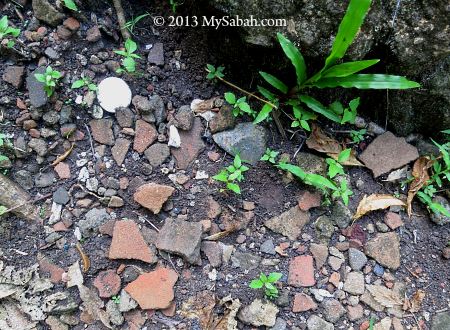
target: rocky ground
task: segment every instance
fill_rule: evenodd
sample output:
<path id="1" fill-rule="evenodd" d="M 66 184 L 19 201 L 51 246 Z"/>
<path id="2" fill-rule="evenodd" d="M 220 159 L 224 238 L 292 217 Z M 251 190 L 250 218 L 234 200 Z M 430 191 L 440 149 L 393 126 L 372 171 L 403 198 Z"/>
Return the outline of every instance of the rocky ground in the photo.
<path id="1" fill-rule="evenodd" d="M 415 202 L 411 219 L 401 207 L 372 212 L 353 222 L 352 217 L 364 194 L 405 194 L 399 183 L 385 180 L 393 170 L 410 167 L 415 158 L 434 150 L 427 141 L 410 136 L 407 141 L 369 122 L 367 139 L 359 145 L 359 158 L 367 167 L 347 169 L 353 193 L 348 207 L 340 202 L 321 207 L 321 195 L 265 162 L 257 162 L 267 147 L 277 150 L 308 171 L 322 173 L 326 165 L 323 157 L 306 147 L 301 140 L 283 141 L 273 124 L 261 127 L 235 119 L 221 97 L 223 87 L 205 80 L 204 64 L 214 62 L 214 54 L 207 53 L 208 35 L 199 30 L 142 27 L 134 32 L 139 48 L 138 73 L 120 75 L 132 92 L 131 102 L 112 113 L 103 110 L 95 92 L 69 89 L 82 73 L 97 84 L 108 77 L 116 77 L 121 58 L 112 51 L 122 46 L 113 7 L 73 14 L 44 0 L 30 3 L 25 0 L 0 5 L 15 26 L 22 29 L 16 51 L 4 53 L 0 63 L 0 130 L 14 145 L 1 150 L 11 160 L 2 162 L 1 195 L 12 196 L 14 210 L 0 218 L 0 329 L 312 329 L 368 329 L 373 319 L 374 329 L 450 329 L 449 218 L 431 216 L 423 206 Z M 211 177 L 230 164 L 237 149 L 251 163 L 241 184 L 242 194 L 224 193 Z M 282 272 L 277 300 L 265 300 L 263 292 L 249 288 L 249 283 L 261 273 Z M 64 74 L 55 94 L 48 99 L 34 74 L 49 64 Z M 163 2 L 153 13 L 170 11 Z M 322 123 L 323 130 L 333 131 Z M 22 199 L 31 198 L 25 206 Z"/>

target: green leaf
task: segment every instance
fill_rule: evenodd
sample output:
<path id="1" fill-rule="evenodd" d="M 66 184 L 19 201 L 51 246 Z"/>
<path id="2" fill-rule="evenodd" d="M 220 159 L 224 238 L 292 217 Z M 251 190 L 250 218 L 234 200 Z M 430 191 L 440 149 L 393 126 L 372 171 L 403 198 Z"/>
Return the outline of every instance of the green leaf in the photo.
<path id="1" fill-rule="evenodd" d="M 328 68 L 337 62 L 337 60 L 342 58 L 353 41 L 361 26 L 368 11 L 371 4 L 371 0 L 351 0 L 349 4 L 346 12 L 339 26 L 337 34 L 333 43 L 331 52 L 325 62 L 325 68 Z"/>
<path id="2" fill-rule="evenodd" d="M 226 171 L 224 170 L 223 170 L 216 175 L 211 178 L 217 181 L 223 182 L 227 182 L 228 180 L 228 175 Z"/>
<path id="3" fill-rule="evenodd" d="M 125 48 L 128 52 L 129 54 L 134 53 L 137 49 L 137 44 L 132 39 L 128 38 L 125 42 Z"/>
<path id="4" fill-rule="evenodd" d="M 263 108 L 261 110 L 258 115 L 253 122 L 253 124 L 257 124 L 261 122 L 267 118 L 270 114 L 273 108 L 272 106 L 268 104 L 264 104 Z"/>
<path id="5" fill-rule="evenodd" d="M 78 7 L 77 6 L 73 0 L 64 0 L 64 3 L 67 8 L 74 11 L 78 11 Z"/>
<path id="6" fill-rule="evenodd" d="M 277 290 L 275 286 L 271 283 L 270 282 L 266 282 L 265 285 L 265 287 L 271 291 Z"/>
<path id="7" fill-rule="evenodd" d="M 335 113 L 331 111 L 315 99 L 307 95 L 302 95 L 298 98 L 303 102 L 312 110 L 318 113 L 335 122 L 340 123 L 341 119 Z"/>
<path id="8" fill-rule="evenodd" d="M 225 99 L 229 104 L 234 105 L 236 102 L 236 97 L 234 93 L 228 92 L 224 94 Z"/>
<path id="9" fill-rule="evenodd" d="M 338 77 L 345 77 L 363 70 L 369 67 L 374 65 L 380 61 L 378 58 L 373 60 L 368 60 L 349 62 L 344 63 L 333 66 L 323 72 L 322 75 L 323 78 Z"/>
<path id="10" fill-rule="evenodd" d="M 0 206 L 0 216 L 1 216 L 6 213 L 7 209 L 8 210 L 5 206 L 1 205 Z"/>
<path id="11" fill-rule="evenodd" d="M 338 189 L 334 183 L 328 179 L 320 175 L 311 173 L 307 173 L 304 182 L 308 184 L 312 185 L 320 189 L 324 190 L 324 188 L 328 188 L 332 190 L 336 190 Z"/>
<path id="12" fill-rule="evenodd" d="M 287 57 L 291 60 L 296 72 L 297 80 L 298 85 L 302 85 L 306 78 L 306 65 L 303 57 L 301 53 L 297 47 L 288 39 L 281 34 L 282 33 L 277 33 L 277 37 L 282 48 Z"/>
<path id="13" fill-rule="evenodd" d="M 446 134 L 450 134 L 450 129 L 445 130 L 441 131 L 442 133 Z"/>
<path id="14" fill-rule="evenodd" d="M 241 194 L 241 192 L 240 188 L 238 184 L 228 182 L 227 184 L 227 188 L 232 191 L 236 193 L 237 194 Z"/>
<path id="15" fill-rule="evenodd" d="M 334 162 L 329 162 L 328 175 L 331 179 L 335 177 L 338 174 L 343 174 L 343 170 L 341 165 L 333 160 L 332 161 Z"/>
<path id="16" fill-rule="evenodd" d="M 379 74 L 355 74 L 346 77 L 338 78 L 324 78 L 311 84 L 314 86 L 320 88 L 332 88 L 337 87 L 365 89 L 407 89 L 420 87 L 419 83 L 409 80 L 402 76 Z"/>
<path id="17" fill-rule="evenodd" d="M 345 149 L 339 153 L 338 158 L 338 162 L 341 163 L 342 163 L 349 159 L 351 153 L 351 149 L 349 148 L 347 149 Z"/>
<path id="18" fill-rule="evenodd" d="M 304 181 L 306 177 L 307 173 L 303 171 L 300 167 L 290 164 L 285 163 L 281 163 L 276 166 L 279 168 L 287 171 L 298 177 L 300 180 Z"/>
<path id="19" fill-rule="evenodd" d="M 268 278 L 267 277 L 264 273 L 261 273 L 259 279 L 260 277 L 260 279 L 263 283 L 267 282 Z"/>
<path id="20" fill-rule="evenodd" d="M 51 76 L 56 79 L 62 78 L 61 77 L 61 73 L 58 71 L 55 70 L 51 72 Z"/>
<path id="21" fill-rule="evenodd" d="M 246 102 L 239 102 L 239 105 L 238 105 L 241 110 L 246 113 L 250 114 L 252 111 L 248 103 Z"/>
<path id="22" fill-rule="evenodd" d="M 126 57 L 128 58 L 123 59 L 122 64 L 123 62 L 123 65 L 128 72 L 135 72 L 136 68 L 136 63 L 134 59 L 130 57 Z"/>
<path id="23" fill-rule="evenodd" d="M 270 273 L 267 280 L 272 283 L 276 282 L 281 278 L 283 274 L 281 273 L 274 272 Z"/>
<path id="24" fill-rule="evenodd" d="M 329 107 L 332 111 L 339 115 L 341 115 L 343 113 L 344 109 L 341 102 L 337 101 L 331 103 Z"/>
<path id="25" fill-rule="evenodd" d="M 272 102 L 274 102 L 276 99 L 276 95 L 265 88 L 261 86 L 257 86 L 258 91 L 266 98 Z"/>
<path id="26" fill-rule="evenodd" d="M 0 161 L 5 161 L 10 159 L 6 156 L 0 154 Z"/>
<path id="27" fill-rule="evenodd" d="M 46 83 L 44 82 L 46 82 L 46 78 L 44 74 L 41 74 L 37 73 L 36 75 L 35 73 L 35 78 L 40 82 Z"/>
<path id="28" fill-rule="evenodd" d="M 238 168 L 236 171 L 229 175 L 228 180 L 229 181 L 233 181 L 239 178 L 242 174 L 242 173 Z"/>
<path id="29" fill-rule="evenodd" d="M 7 34 L 11 34 L 14 37 L 18 37 L 20 33 L 20 29 L 16 28 L 8 27 L 6 32 Z"/>
<path id="30" fill-rule="evenodd" d="M 73 83 L 71 86 L 72 89 L 77 89 L 83 87 L 85 84 L 84 80 L 80 79 L 81 80 L 78 80 L 74 82 Z"/>
<path id="31" fill-rule="evenodd" d="M 283 94 L 287 94 L 288 90 L 288 86 L 285 84 L 280 80 L 274 76 L 265 72 L 261 71 L 259 73 L 264 79 L 267 82 L 275 88 L 282 92 Z"/>
<path id="32" fill-rule="evenodd" d="M 88 86 L 89 90 L 93 91 L 97 91 L 98 89 L 98 87 L 93 83 L 89 83 Z"/>
<path id="33" fill-rule="evenodd" d="M 127 52 L 120 50 L 114 50 L 113 52 L 119 55 L 127 57 L 125 56 L 128 56 Z"/>
<path id="34" fill-rule="evenodd" d="M 257 279 L 255 279 L 250 282 L 249 287 L 255 289 L 259 289 L 263 287 L 264 285 L 264 284 L 261 280 Z"/>
<path id="35" fill-rule="evenodd" d="M 360 97 L 356 97 L 358 98 L 352 99 L 349 103 L 349 105 L 350 109 L 356 113 L 358 106 L 359 108 L 360 101 Z"/>
<path id="36" fill-rule="evenodd" d="M 309 123 L 305 120 L 300 120 L 300 123 L 301 127 L 307 131 L 311 131 L 311 129 Z"/>
<path id="37" fill-rule="evenodd" d="M 8 18 L 5 14 L 0 20 L 0 32 L 5 31 L 8 27 Z"/>
<path id="38" fill-rule="evenodd" d="M 233 164 L 235 168 L 240 168 L 242 166 L 242 162 L 240 156 L 238 155 L 236 155 L 234 159 L 234 160 Z"/>

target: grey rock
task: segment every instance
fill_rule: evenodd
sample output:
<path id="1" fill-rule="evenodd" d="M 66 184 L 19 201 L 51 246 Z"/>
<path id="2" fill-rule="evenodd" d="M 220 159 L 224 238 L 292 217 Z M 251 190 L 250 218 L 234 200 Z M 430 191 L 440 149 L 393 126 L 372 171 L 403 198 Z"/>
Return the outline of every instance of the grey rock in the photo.
<path id="1" fill-rule="evenodd" d="M 299 167 L 300 167 L 306 172 L 315 174 L 326 175 L 327 169 L 327 165 L 324 158 L 317 156 L 316 155 L 304 152 L 299 152 L 296 157 L 296 160 Z"/>
<path id="2" fill-rule="evenodd" d="M 431 221 L 432 221 L 437 224 L 442 226 L 450 223 L 450 217 L 448 217 L 441 213 L 437 213 L 433 212 L 431 214 Z M 449 213 L 450 211 L 450 205 L 447 199 L 441 196 L 436 196 L 433 198 L 433 202 L 441 204 Z"/>
<path id="3" fill-rule="evenodd" d="M 286 330 L 287 328 L 287 322 L 283 319 L 279 317 L 277 317 L 276 320 L 275 325 L 268 330 Z"/>
<path id="4" fill-rule="evenodd" d="M 390 232 L 388 233 L 382 233 L 377 235 L 377 236 L 366 243 L 365 250 L 366 255 L 374 259 L 380 264 L 391 269 L 395 270 L 400 267 L 400 244 L 398 235 L 394 232 Z"/>
<path id="5" fill-rule="evenodd" d="M 122 274 L 123 281 L 126 283 L 129 283 L 135 280 L 140 274 L 138 270 L 134 267 L 126 267 Z"/>
<path id="6" fill-rule="evenodd" d="M 320 237 L 323 241 L 327 241 L 333 235 L 334 231 L 334 226 L 332 220 L 327 216 L 323 215 L 316 219 L 315 225 L 316 229 L 320 232 Z"/>
<path id="7" fill-rule="evenodd" d="M 98 232 L 98 227 L 110 220 L 111 216 L 105 211 L 107 210 L 103 208 L 101 209 L 93 209 L 87 212 L 82 220 L 79 220 L 78 225 L 80 229 L 81 233 L 83 237 L 88 237 L 92 236 Z"/>
<path id="8" fill-rule="evenodd" d="M 200 249 L 201 244 L 202 226 L 200 222 L 190 222 L 168 218 L 165 222 L 159 233 L 156 245 L 157 248 L 166 252 L 173 253 L 182 256 L 188 263 L 195 264 L 201 264 Z"/>
<path id="9" fill-rule="evenodd" d="M 25 139 L 23 136 L 16 137 L 18 138 L 14 140 L 15 156 L 18 158 L 25 158 L 28 153 L 27 148 L 27 144 Z"/>
<path id="10" fill-rule="evenodd" d="M 283 235 L 287 237 L 291 240 L 296 240 L 300 234 L 303 227 L 309 222 L 310 218 L 308 212 L 301 211 L 298 206 L 295 206 L 280 215 L 265 221 L 264 225 L 271 230 L 275 232 Z"/>
<path id="11" fill-rule="evenodd" d="M 272 239 L 268 239 L 262 243 L 260 247 L 260 251 L 267 254 L 274 255 L 276 254 L 274 243 Z"/>
<path id="12" fill-rule="evenodd" d="M 138 306 L 137 302 L 124 290 L 126 289 L 122 289 L 120 295 L 119 311 L 122 312 L 127 312 L 134 309 Z"/>
<path id="13" fill-rule="evenodd" d="M 56 8 L 46 0 L 32 0 L 32 4 L 34 15 L 36 18 L 52 26 L 56 26 L 63 20 L 64 16 L 62 13 L 55 9 Z"/>
<path id="14" fill-rule="evenodd" d="M 43 139 L 33 138 L 32 138 L 28 144 L 29 147 L 33 150 L 40 156 L 42 157 L 46 155 L 48 150 L 47 145 L 47 144 Z"/>
<path id="15" fill-rule="evenodd" d="M 333 205 L 332 210 L 331 217 L 336 224 L 337 224 L 339 228 L 343 229 L 347 227 L 351 223 L 352 219 L 352 214 L 348 207 L 341 201 L 336 201 Z"/>
<path id="16" fill-rule="evenodd" d="M 231 257 L 232 265 L 233 267 L 237 268 L 241 268 L 247 270 L 252 270 L 257 268 L 261 261 L 261 257 L 258 256 L 250 253 L 246 253 L 237 251 L 235 251 Z"/>
<path id="17" fill-rule="evenodd" d="M 116 109 L 115 115 L 118 122 L 121 127 L 131 127 L 133 126 L 134 118 L 134 113 L 129 108 L 125 108 L 121 107 Z"/>
<path id="18" fill-rule="evenodd" d="M 148 97 L 143 96 L 139 95 L 135 95 L 132 100 L 132 103 L 135 107 L 139 114 L 140 112 L 144 113 L 148 113 L 152 111 L 152 107 Z"/>
<path id="19" fill-rule="evenodd" d="M 69 194 L 66 189 L 62 188 L 64 187 L 59 187 L 53 194 L 53 202 L 63 205 L 67 204 L 70 200 L 70 198 Z"/>
<path id="20" fill-rule="evenodd" d="M 326 320 L 332 323 L 336 323 L 346 312 L 345 308 L 342 305 L 338 300 L 334 299 L 325 299 L 321 304 L 324 309 L 324 316 Z"/>
<path id="21" fill-rule="evenodd" d="M 147 60 L 149 64 L 152 64 L 160 66 L 164 65 L 164 48 L 163 43 L 155 43 L 151 49 L 150 49 Z"/>
<path id="22" fill-rule="evenodd" d="M 124 320 L 124 318 L 122 314 L 119 309 L 119 304 L 115 303 L 113 300 L 109 300 L 106 304 L 106 312 L 109 316 L 111 323 L 115 325 L 119 325 L 123 324 Z"/>
<path id="23" fill-rule="evenodd" d="M 216 242 L 207 241 L 203 241 L 201 247 L 202 252 L 204 252 L 208 259 L 212 267 L 219 267 L 222 263 L 222 258 L 223 252 L 221 246 Z"/>
<path id="24" fill-rule="evenodd" d="M 20 170 L 14 173 L 14 178 L 17 183 L 23 188 L 26 190 L 28 190 L 32 189 L 34 185 L 33 178 L 33 177 L 29 171 L 25 170 Z"/>
<path id="25" fill-rule="evenodd" d="M 325 263 L 328 256 L 328 249 L 327 245 L 323 244 L 321 244 L 311 243 L 310 248 L 310 250 L 314 258 L 316 264 L 316 268 L 321 268 Z"/>
<path id="26" fill-rule="evenodd" d="M 149 98 L 150 104 L 150 110 L 153 114 L 155 118 L 156 124 L 160 124 L 161 123 L 165 120 L 167 115 L 163 99 L 158 95 L 155 94 Z"/>
<path id="27" fill-rule="evenodd" d="M 364 293 L 365 289 L 364 275 L 362 273 L 354 271 L 355 272 L 350 272 L 347 276 L 345 280 L 343 290 L 353 295 L 360 295 Z"/>
<path id="28" fill-rule="evenodd" d="M 170 151 L 169 147 L 165 144 L 160 143 L 156 143 L 152 145 L 143 153 L 148 160 L 151 166 L 156 167 L 157 167 L 163 164 L 167 159 L 170 155 Z"/>
<path id="29" fill-rule="evenodd" d="M 43 116 L 43 118 L 44 122 L 51 126 L 56 124 L 59 122 L 60 116 L 58 112 L 51 110 L 50 111 L 46 111 Z"/>
<path id="30" fill-rule="evenodd" d="M 349 263 L 351 268 L 356 271 L 360 270 L 364 267 L 368 260 L 365 254 L 362 252 L 354 248 L 349 248 L 348 252 L 349 256 Z"/>
<path id="31" fill-rule="evenodd" d="M 42 188 L 52 186 L 56 180 L 55 177 L 54 173 L 50 172 L 46 173 L 42 173 L 38 174 L 35 178 L 35 186 L 39 188 Z"/>
<path id="32" fill-rule="evenodd" d="M 432 324 L 431 330 L 449 330 L 450 328 L 450 312 L 446 312 L 442 313 L 439 313 L 434 316 L 433 315 Z"/>
<path id="33" fill-rule="evenodd" d="M 263 127 L 255 125 L 252 123 L 240 123 L 232 130 L 217 133 L 213 135 L 213 139 L 220 147 L 233 156 L 239 154 L 242 160 L 253 165 L 259 161 L 266 149 L 267 136 L 266 131 Z"/>
<path id="34" fill-rule="evenodd" d="M 334 330 L 334 325 L 324 320 L 318 316 L 313 314 L 308 318 L 307 323 L 307 329 L 310 330 Z"/>
<path id="35" fill-rule="evenodd" d="M 183 130 L 190 130 L 192 127 L 194 119 L 194 114 L 190 107 L 191 106 L 184 105 L 186 106 L 181 106 L 177 111 L 175 115 L 175 126 Z"/>
<path id="36" fill-rule="evenodd" d="M 72 116 L 72 107 L 67 105 L 64 105 L 61 109 L 60 113 L 60 117 L 59 122 L 61 125 L 68 123 L 70 123 Z"/>
<path id="37" fill-rule="evenodd" d="M 250 305 L 246 306 L 239 310 L 238 315 L 238 319 L 244 323 L 259 327 L 260 326 L 264 326 L 273 327 L 276 322 L 276 317 L 279 311 L 279 309 L 272 303 L 268 301 L 263 301 L 259 299 L 255 299 Z"/>
<path id="38" fill-rule="evenodd" d="M 55 60 L 59 58 L 59 56 L 58 52 L 56 52 L 53 48 L 49 47 L 47 47 L 44 52 L 45 55 L 49 58 Z"/>

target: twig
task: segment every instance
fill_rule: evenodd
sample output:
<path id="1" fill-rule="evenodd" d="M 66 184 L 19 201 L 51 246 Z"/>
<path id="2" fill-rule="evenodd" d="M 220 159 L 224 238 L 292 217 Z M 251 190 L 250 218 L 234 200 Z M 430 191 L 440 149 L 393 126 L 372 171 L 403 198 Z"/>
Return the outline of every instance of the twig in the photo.
<path id="1" fill-rule="evenodd" d="M 172 267 L 177 274 L 180 275 L 175 266 L 171 258 L 171 254 L 169 252 L 168 255 L 169 261 L 172 266 Z"/>
<path id="2" fill-rule="evenodd" d="M 148 223 L 158 232 L 160 231 L 152 222 L 147 219 L 144 220 Z"/>
<path id="3" fill-rule="evenodd" d="M 45 195 L 44 195 L 38 198 L 33 199 L 25 202 L 13 207 L 6 210 L 2 213 L 5 214 L 11 212 L 25 205 L 32 203 L 34 203 L 41 200 L 49 197 L 52 196 L 52 193 L 50 193 Z"/>
<path id="4" fill-rule="evenodd" d="M 405 267 L 408 271 L 408 272 L 412 273 L 410 274 L 412 275 L 416 278 L 419 279 L 420 278 L 417 274 L 412 271 L 407 267 L 405 265 Z"/>
<path id="5" fill-rule="evenodd" d="M 117 14 L 118 22 L 119 26 L 122 36 L 125 40 L 131 38 L 131 36 L 127 28 L 126 27 L 126 21 L 122 5 L 121 0 L 112 0 L 114 6 Z"/>
<path id="6" fill-rule="evenodd" d="M 90 144 L 91 150 L 93 157 L 94 161 L 96 160 L 95 157 L 95 151 L 93 145 L 92 137 L 88 126 L 86 125 L 88 124 L 84 124 L 85 127 L 88 133 Z"/>

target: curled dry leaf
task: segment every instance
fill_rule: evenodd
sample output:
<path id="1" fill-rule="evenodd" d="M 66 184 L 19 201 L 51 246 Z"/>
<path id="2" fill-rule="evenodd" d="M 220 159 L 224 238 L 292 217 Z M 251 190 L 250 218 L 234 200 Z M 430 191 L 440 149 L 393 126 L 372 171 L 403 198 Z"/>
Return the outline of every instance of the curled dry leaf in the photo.
<path id="1" fill-rule="evenodd" d="M 332 138 L 328 136 L 316 125 L 312 123 L 312 131 L 310 136 L 307 140 L 306 143 L 308 147 L 322 153 L 326 153 L 330 157 L 337 160 L 339 155 L 343 150 L 342 146 L 339 142 Z M 353 149 L 348 159 L 341 163 L 344 165 L 349 166 L 365 166 L 356 159 L 356 153 Z"/>
<path id="2" fill-rule="evenodd" d="M 195 296 L 190 298 L 183 303 L 180 311 L 180 315 L 187 318 L 192 319 L 197 319 L 200 325 L 200 329 L 215 329 L 211 327 L 213 320 L 213 310 L 216 304 L 215 295 L 206 289 L 205 291 L 200 292 Z"/>
<path id="3" fill-rule="evenodd" d="M 414 294 L 410 300 L 410 304 L 409 311 L 413 313 L 414 313 L 418 312 L 421 308 L 424 297 L 425 299 L 426 293 L 424 290 L 418 289 Z"/>
<path id="4" fill-rule="evenodd" d="M 74 143 L 72 143 L 70 148 L 62 154 L 63 155 L 58 156 L 52 164 L 52 166 L 56 166 L 57 165 L 61 162 L 63 161 L 69 156 L 73 149 L 74 145 Z"/>
<path id="5" fill-rule="evenodd" d="M 234 228 L 227 230 L 219 232 L 215 234 L 205 237 L 204 240 L 212 241 L 216 241 L 220 240 L 220 239 L 225 237 L 236 231 L 236 229 L 232 229 Z"/>
<path id="6" fill-rule="evenodd" d="M 426 157 L 422 156 L 416 160 L 413 166 L 412 174 L 414 178 L 409 187 L 407 199 L 407 211 L 409 217 L 412 213 L 412 202 L 415 196 L 420 189 L 426 184 L 430 177 L 429 176 L 428 169 L 432 166 L 434 161 Z"/>
<path id="7" fill-rule="evenodd" d="M 403 304 L 403 300 L 399 295 L 398 297 L 397 293 L 392 290 L 380 285 L 367 285 L 367 289 L 370 293 L 374 299 L 376 301 L 383 306 L 389 308 L 391 308 L 395 306 L 402 306 Z"/>
<path id="8" fill-rule="evenodd" d="M 368 197 L 365 195 L 358 205 L 356 213 L 353 217 L 354 220 L 358 219 L 367 213 L 376 210 L 385 209 L 391 206 L 406 206 L 406 204 L 401 200 L 391 195 L 387 194 L 373 194 Z"/>

